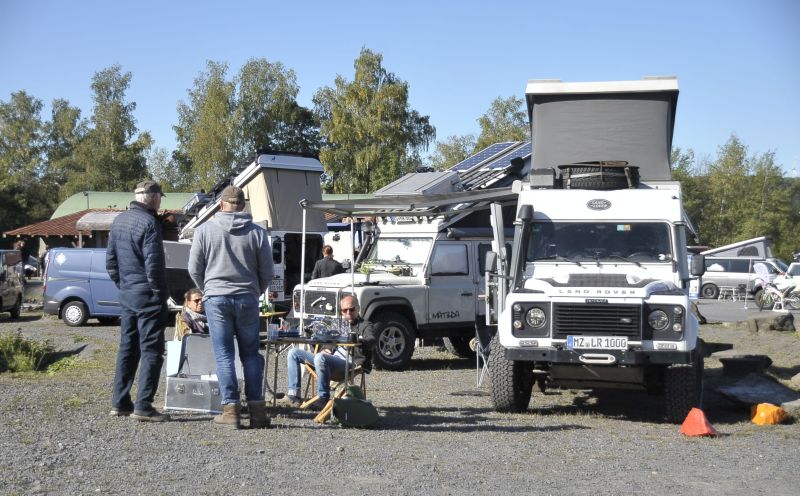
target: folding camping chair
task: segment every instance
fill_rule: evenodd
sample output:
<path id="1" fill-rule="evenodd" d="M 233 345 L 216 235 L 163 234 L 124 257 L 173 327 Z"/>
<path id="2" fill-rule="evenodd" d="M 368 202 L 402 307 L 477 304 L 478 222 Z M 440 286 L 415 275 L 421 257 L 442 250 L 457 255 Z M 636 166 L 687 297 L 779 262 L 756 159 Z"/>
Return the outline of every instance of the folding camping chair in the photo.
<path id="1" fill-rule="evenodd" d="M 333 400 L 341 397 L 345 394 L 347 387 L 354 384 L 356 377 L 359 377 L 359 385 L 364 396 L 366 399 L 366 372 L 361 365 L 356 365 L 350 364 L 346 373 L 347 379 L 345 382 L 345 376 L 332 375 L 330 383 L 331 399 L 323 409 L 314 419 L 315 422 L 320 423 L 326 422 L 332 413 Z M 312 363 L 305 362 L 304 365 L 307 379 L 304 396 L 308 397 L 310 391 L 315 392 L 318 378 L 316 370 Z M 318 400 L 318 394 L 314 393 L 313 397 L 303 402 L 300 408 L 303 409 L 307 408 Z M 319 344 L 314 349 L 315 355 L 319 350 Z"/>
<path id="2" fill-rule="evenodd" d="M 476 324 L 475 353 L 476 351 L 476 387 L 481 387 L 483 381 L 488 371 L 488 361 L 490 350 L 490 346 L 492 338 L 496 332 L 496 327 L 491 327 L 481 324 Z"/>

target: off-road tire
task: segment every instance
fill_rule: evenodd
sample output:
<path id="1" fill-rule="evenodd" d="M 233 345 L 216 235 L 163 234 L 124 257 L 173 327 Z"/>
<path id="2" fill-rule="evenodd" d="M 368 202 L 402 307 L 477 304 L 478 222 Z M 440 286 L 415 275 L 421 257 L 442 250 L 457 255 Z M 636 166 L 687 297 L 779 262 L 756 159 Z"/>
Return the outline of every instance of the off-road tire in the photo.
<path id="1" fill-rule="evenodd" d="M 404 370 L 410 363 L 413 354 L 415 342 L 415 335 L 411 323 L 403 316 L 394 312 L 385 312 L 373 316 L 373 321 L 376 339 L 375 348 L 373 352 L 373 362 L 376 368 L 395 371 Z"/>
<path id="2" fill-rule="evenodd" d="M 79 301 L 70 301 L 62 308 L 62 319 L 68 326 L 75 327 L 82 326 L 86 321 L 88 317 L 85 305 Z"/>
<path id="3" fill-rule="evenodd" d="M 772 308 L 774 305 L 774 298 L 770 292 L 766 291 L 762 291 L 759 297 L 756 301 L 759 311 L 763 311 L 764 308 Z"/>
<path id="4" fill-rule="evenodd" d="M 464 336 L 458 337 L 446 337 L 442 339 L 446 350 L 460 358 L 475 358 L 475 351 L 470 346 L 470 341 L 472 340 L 472 336 L 468 337 Z"/>
<path id="5" fill-rule="evenodd" d="M 18 296 L 15 304 L 9 312 L 12 319 L 17 319 L 19 318 L 21 314 L 22 302 L 22 295 Z"/>
<path id="6" fill-rule="evenodd" d="M 492 385 L 491 392 L 493 404 L 496 411 L 501 412 L 523 412 L 527 410 L 531 399 L 533 383 L 533 372 L 531 363 L 510 361 L 506 359 L 504 350 L 499 341 L 499 336 L 495 335 L 491 342 L 488 364 Z"/>
<path id="7" fill-rule="evenodd" d="M 691 409 L 695 407 L 701 407 L 702 403 L 703 371 L 703 355 L 699 348 L 694 354 L 694 363 L 668 366 L 664 373 L 664 391 L 665 413 L 668 421 L 674 423 L 682 423 Z"/>
<path id="8" fill-rule="evenodd" d="M 701 291 L 701 297 L 709 299 L 714 299 L 718 298 L 719 294 L 719 288 L 715 284 L 711 283 L 707 283 L 702 286 Z"/>

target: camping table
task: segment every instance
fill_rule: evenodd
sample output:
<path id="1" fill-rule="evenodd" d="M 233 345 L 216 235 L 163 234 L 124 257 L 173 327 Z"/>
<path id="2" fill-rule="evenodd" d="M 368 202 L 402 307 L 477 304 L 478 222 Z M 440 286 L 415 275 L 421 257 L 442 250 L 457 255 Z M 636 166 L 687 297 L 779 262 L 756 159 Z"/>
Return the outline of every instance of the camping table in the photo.
<path id="1" fill-rule="evenodd" d="M 321 340 L 302 336 L 292 337 L 281 337 L 273 338 L 268 335 L 266 339 L 260 341 L 265 350 L 264 356 L 265 366 L 263 389 L 265 394 L 269 390 L 272 394 L 272 404 L 274 408 L 277 403 L 276 391 L 277 385 L 277 381 L 278 359 L 280 355 L 293 345 L 308 345 L 313 349 L 316 345 L 343 346 L 347 351 L 347 360 L 349 363 L 351 349 L 358 342 L 348 341 L 339 341 L 331 339 Z M 272 381 L 271 387 L 268 380 L 269 362 L 271 352 L 275 355 L 274 359 Z M 349 367 L 345 367 L 345 384 L 348 379 Z"/>

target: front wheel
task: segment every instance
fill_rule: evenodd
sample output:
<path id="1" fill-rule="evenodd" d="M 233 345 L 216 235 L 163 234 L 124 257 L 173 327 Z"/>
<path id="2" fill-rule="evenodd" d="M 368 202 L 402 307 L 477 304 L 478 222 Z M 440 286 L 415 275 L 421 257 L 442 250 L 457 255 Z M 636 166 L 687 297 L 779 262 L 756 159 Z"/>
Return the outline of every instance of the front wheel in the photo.
<path id="1" fill-rule="evenodd" d="M 488 363 L 492 386 L 491 392 L 493 404 L 496 411 L 501 412 L 523 412 L 527 410 L 531 398 L 533 385 L 533 375 L 532 363 L 510 361 L 506 359 L 504 350 L 499 341 L 497 333 L 491 340 Z"/>
<path id="2" fill-rule="evenodd" d="M 718 297 L 719 293 L 719 288 L 715 284 L 711 283 L 707 283 L 702 286 L 701 290 L 701 294 L 703 298 L 714 299 Z"/>
<path id="3" fill-rule="evenodd" d="M 765 308 L 771 308 L 774 304 L 774 298 L 772 294 L 768 291 L 762 291 L 759 299 L 758 297 L 757 304 L 760 312 Z"/>
<path id="4" fill-rule="evenodd" d="M 681 423 L 693 407 L 701 407 L 703 382 L 703 355 L 699 348 L 695 354 L 692 364 L 678 365 L 669 366 L 665 371 L 664 394 L 666 417 L 671 423 Z"/>
<path id="5" fill-rule="evenodd" d="M 62 311 L 62 320 L 69 326 L 75 327 L 84 325 L 88 317 L 85 305 L 79 301 L 71 301 L 65 305 Z"/>
<path id="6" fill-rule="evenodd" d="M 386 312 L 376 316 L 374 322 L 376 341 L 374 353 L 374 363 L 377 368 L 389 370 L 403 370 L 409 366 L 413 353 L 415 337 L 412 326 L 404 316 L 394 312 Z"/>

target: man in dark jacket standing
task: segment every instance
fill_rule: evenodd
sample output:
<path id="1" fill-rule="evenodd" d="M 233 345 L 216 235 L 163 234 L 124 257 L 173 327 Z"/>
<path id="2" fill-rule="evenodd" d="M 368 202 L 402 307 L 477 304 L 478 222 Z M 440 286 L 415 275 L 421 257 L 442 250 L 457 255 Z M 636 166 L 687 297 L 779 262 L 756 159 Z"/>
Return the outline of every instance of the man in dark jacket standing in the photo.
<path id="1" fill-rule="evenodd" d="M 340 262 L 336 261 L 333 257 L 333 249 L 329 244 L 322 247 L 323 258 L 317 261 L 311 275 L 311 279 L 327 277 L 345 272 Z"/>
<path id="2" fill-rule="evenodd" d="M 165 261 L 161 227 L 155 215 L 161 204 L 162 190 L 156 182 L 147 180 L 139 183 L 135 190 L 135 201 L 131 202 L 128 209 L 117 216 L 111 227 L 106 258 L 106 268 L 109 275 L 119 289 L 119 299 L 121 306 L 121 334 L 114 381 L 111 416 L 127 416 L 140 421 L 163 421 L 169 418 L 153 408 L 152 404 L 157 390 L 164 353 L 164 331 L 167 319 L 167 302 L 168 295 L 165 273 Z M 130 392 L 136 373 L 139 368 L 139 381 L 136 403 L 132 402 Z"/>
<path id="3" fill-rule="evenodd" d="M 242 212 L 246 205 L 243 190 L 234 186 L 228 186 L 221 193 L 220 210 L 213 218 L 195 230 L 190 251 L 188 270 L 195 283 L 204 293 L 203 299 L 216 361 L 217 375 L 222 396 L 223 413 L 213 418 L 216 424 L 236 428 L 240 428 L 240 395 L 235 369 L 235 341 L 238 345 L 238 350 L 244 373 L 245 390 L 250 418 L 250 428 L 268 428 L 271 420 L 266 416 L 263 389 L 264 360 L 259 353 L 259 298 L 268 288 L 274 272 L 271 251 L 266 230 L 253 223 L 251 214 Z"/>

